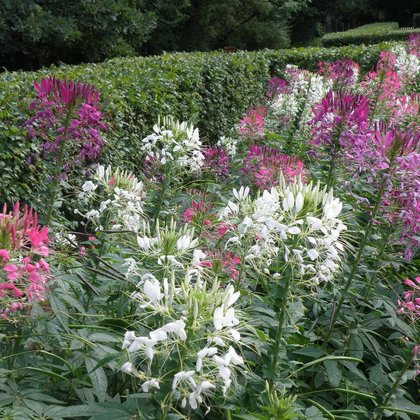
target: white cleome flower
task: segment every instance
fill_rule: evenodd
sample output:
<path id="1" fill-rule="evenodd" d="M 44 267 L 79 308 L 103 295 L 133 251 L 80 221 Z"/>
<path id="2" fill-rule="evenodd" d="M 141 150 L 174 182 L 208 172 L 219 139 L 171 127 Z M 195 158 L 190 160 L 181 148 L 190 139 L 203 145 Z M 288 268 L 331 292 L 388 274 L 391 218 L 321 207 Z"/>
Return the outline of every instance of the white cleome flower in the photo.
<path id="1" fill-rule="evenodd" d="M 157 379 L 153 378 L 145 382 L 141 385 L 142 391 L 146 393 L 150 392 L 150 390 L 156 389 L 160 389 L 159 383 Z"/>

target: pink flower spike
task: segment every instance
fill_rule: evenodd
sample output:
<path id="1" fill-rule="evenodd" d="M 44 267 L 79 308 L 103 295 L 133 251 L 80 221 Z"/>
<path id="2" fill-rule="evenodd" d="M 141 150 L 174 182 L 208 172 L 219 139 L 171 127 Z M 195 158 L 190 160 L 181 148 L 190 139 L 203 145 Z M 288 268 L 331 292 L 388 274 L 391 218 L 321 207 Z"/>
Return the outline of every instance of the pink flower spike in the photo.
<path id="1" fill-rule="evenodd" d="M 45 244 L 46 243 L 48 243 L 48 228 L 47 226 L 38 231 L 37 228 L 33 228 L 29 233 L 29 237 L 31 241 L 32 245 L 32 247 L 38 247 Z"/>
<path id="2" fill-rule="evenodd" d="M 11 305 L 11 311 L 13 312 L 17 312 L 18 310 L 22 310 L 23 308 L 23 304 L 20 302 L 13 302 Z"/>
<path id="3" fill-rule="evenodd" d="M 413 287 L 415 287 L 415 283 L 411 280 L 407 278 L 404 282 L 406 285 Z"/>
<path id="4" fill-rule="evenodd" d="M 12 264 L 10 264 L 6 265 L 3 269 L 5 271 L 9 273 L 10 273 L 18 271 L 18 267 L 16 265 Z"/>
<path id="5" fill-rule="evenodd" d="M 0 258 L 2 258 L 4 262 L 7 262 L 9 260 L 10 256 L 8 250 L 4 249 L 0 249 Z"/>

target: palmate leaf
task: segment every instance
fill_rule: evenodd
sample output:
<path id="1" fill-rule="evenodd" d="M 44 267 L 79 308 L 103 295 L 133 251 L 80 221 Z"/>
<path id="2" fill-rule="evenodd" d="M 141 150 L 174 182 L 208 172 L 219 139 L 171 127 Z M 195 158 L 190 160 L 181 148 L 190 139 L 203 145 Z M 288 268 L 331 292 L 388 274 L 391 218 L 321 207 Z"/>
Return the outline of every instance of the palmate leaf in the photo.
<path id="1" fill-rule="evenodd" d="M 86 405 L 77 405 L 66 407 L 54 407 L 47 411 L 45 414 L 54 419 L 61 418 L 73 418 L 86 417 L 101 416 L 102 419 L 104 415 L 110 416 L 112 415 L 114 419 L 129 419 L 134 413 L 119 402 L 107 402 L 105 403 L 94 403 Z"/>
<path id="2" fill-rule="evenodd" d="M 101 366 L 97 366 L 97 361 L 89 357 L 86 357 L 85 362 L 86 368 L 88 372 L 89 378 L 90 378 L 96 394 L 100 402 L 106 400 L 107 394 L 108 381 L 104 370 Z"/>
<path id="3" fill-rule="evenodd" d="M 52 294 L 50 297 L 50 304 L 53 311 L 57 319 L 63 328 L 67 331 L 69 331 L 68 323 L 69 325 L 68 311 L 66 305 L 57 297 Z"/>

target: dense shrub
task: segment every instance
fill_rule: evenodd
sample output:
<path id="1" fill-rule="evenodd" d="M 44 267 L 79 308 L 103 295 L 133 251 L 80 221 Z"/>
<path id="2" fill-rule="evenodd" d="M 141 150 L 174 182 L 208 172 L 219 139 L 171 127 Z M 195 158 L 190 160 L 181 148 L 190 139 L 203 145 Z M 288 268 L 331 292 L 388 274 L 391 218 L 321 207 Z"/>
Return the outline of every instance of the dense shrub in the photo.
<path id="1" fill-rule="evenodd" d="M 398 22 L 385 22 L 383 23 L 378 23 L 366 25 L 357 28 L 342 32 L 338 32 L 326 34 L 322 39 L 322 43 L 324 47 L 349 45 L 370 44 L 387 41 L 401 41 L 406 39 L 410 33 L 420 33 L 420 30 L 408 30 L 398 29 Z"/>
<path id="2" fill-rule="evenodd" d="M 103 159 L 105 163 L 117 163 L 121 166 L 138 165 L 138 144 L 150 128 L 158 115 L 169 114 L 198 123 L 202 137 L 209 143 L 215 143 L 219 135 L 226 133 L 244 112 L 246 104 L 251 103 L 264 95 L 266 81 L 270 74 L 281 74 L 286 64 L 294 64 L 314 71 L 320 61 L 332 61 L 344 56 L 360 63 L 362 71 L 371 70 L 381 50 L 389 48 L 391 44 L 383 44 L 367 47 L 363 46 L 338 48 L 306 48 L 282 50 L 267 50 L 249 53 L 243 52 L 231 54 L 219 53 L 168 54 L 157 57 L 113 59 L 101 64 L 53 67 L 35 72 L 1 73 L 0 79 L 0 201 L 31 200 L 35 193 L 34 186 L 40 185 L 43 169 L 42 160 L 26 163 L 31 154 L 36 151 L 36 144 L 26 140 L 26 132 L 22 125 L 28 115 L 28 104 L 33 95 L 32 82 L 48 75 L 94 84 L 101 92 L 101 101 L 105 106 L 104 110 L 111 127 L 108 133 Z"/>

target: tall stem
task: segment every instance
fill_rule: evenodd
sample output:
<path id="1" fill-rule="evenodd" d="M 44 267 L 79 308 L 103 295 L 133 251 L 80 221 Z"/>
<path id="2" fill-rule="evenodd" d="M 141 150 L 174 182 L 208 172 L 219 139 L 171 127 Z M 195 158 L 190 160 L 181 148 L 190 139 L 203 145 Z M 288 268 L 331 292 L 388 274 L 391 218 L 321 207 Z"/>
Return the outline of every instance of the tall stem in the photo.
<path id="1" fill-rule="evenodd" d="M 343 122 L 341 122 L 337 127 L 335 131 L 335 135 L 333 136 L 332 143 L 331 158 L 331 162 L 328 173 L 327 180 L 326 185 L 327 183 L 327 190 L 330 190 L 334 185 L 334 178 L 337 161 L 337 158 L 340 146 L 340 137 L 343 130 Z M 341 115 L 344 121 L 345 116 L 346 115 Z"/>
<path id="2" fill-rule="evenodd" d="M 334 145 L 334 150 L 331 159 L 331 163 L 330 165 L 326 183 L 327 185 L 327 190 L 329 191 L 333 185 L 334 173 L 335 172 L 336 160 L 335 146 Z"/>
<path id="3" fill-rule="evenodd" d="M 163 178 L 162 187 L 160 191 L 158 201 L 155 207 L 154 211 L 155 215 L 153 224 L 152 229 L 152 235 L 156 227 L 160 212 L 161 212 L 162 205 L 164 201 L 165 197 L 166 190 L 168 185 L 168 175 L 169 171 L 165 171 L 163 174 Z"/>
<path id="4" fill-rule="evenodd" d="M 45 223 L 47 226 L 50 222 L 52 217 L 54 205 L 59 189 L 59 185 L 60 181 L 59 177 L 63 162 L 64 154 L 65 141 L 63 140 L 60 145 L 58 157 L 54 175 L 53 184 L 49 199 L 46 218 Z"/>
<path id="5" fill-rule="evenodd" d="M 387 394 L 382 405 L 379 407 L 379 411 L 373 419 L 374 420 L 378 420 L 382 419 L 382 415 L 389 401 L 394 394 L 401 381 L 401 380 L 408 369 L 414 357 L 411 357 L 404 365 L 395 381 L 394 382 L 391 388 Z"/>
<path id="6" fill-rule="evenodd" d="M 270 388 L 272 387 L 274 380 L 274 376 L 277 370 L 278 358 L 282 336 L 283 336 L 283 327 L 286 316 L 286 309 L 288 297 L 290 286 L 292 279 L 293 274 L 293 270 L 285 272 L 287 273 L 282 297 L 280 305 L 277 314 L 277 318 L 278 322 L 274 345 L 273 348 L 273 357 L 270 369 L 272 375 L 269 381 Z"/>
<path id="7" fill-rule="evenodd" d="M 379 80 L 379 84 L 375 93 L 375 97 L 373 101 L 373 104 L 371 108 L 371 114 L 370 121 L 372 122 L 374 120 L 377 107 L 379 100 L 379 96 L 382 89 L 383 82 L 384 82 L 385 73 L 382 69 Z"/>
<path id="8" fill-rule="evenodd" d="M 376 264 L 376 269 L 374 274 L 368 283 L 368 284 L 365 291 L 364 298 L 364 302 L 366 303 L 370 297 L 371 290 L 375 283 L 382 259 L 388 244 L 388 240 L 392 232 L 391 228 L 389 227 L 386 233 L 382 239 L 382 243 L 379 254 L 376 258 L 377 263 Z"/>
<path id="9" fill-rule="evenodd" d="M 344 287 L 341 291 L 339 300 L 334 310 L 333 311 L 328 330 L 324 338 L 323 349 L 325 350 L 334 327 L 340 312 L 348 291 L 351 285 L 355 275 L 363 253 L 373 227 L 373 223 L 375 219 L 378 212 L 382 196 L 385 188 L 386 182 L 386 178 L 384 177 L 377 195 L 376 200 L 375 206 L 372 212 L 371 217 L 361 242 L 350 272 Z"/>
<path id="10" fill-rule="evenodd" d="M 74 107 L 74 105 L 69 105 L 66 116 L 64 122 L 64 132 L 61 141 L 57 160 L 55 168 L 52 189 L 50 195 L 48 204 L 45 224 L 48 225 L 50 222 L 52 217 L 54 205 L 59 190 L 60 176 L 60 172 L 62 169 L 63 164 L 65 147 L 68 135 L 68 131 Z"/>

